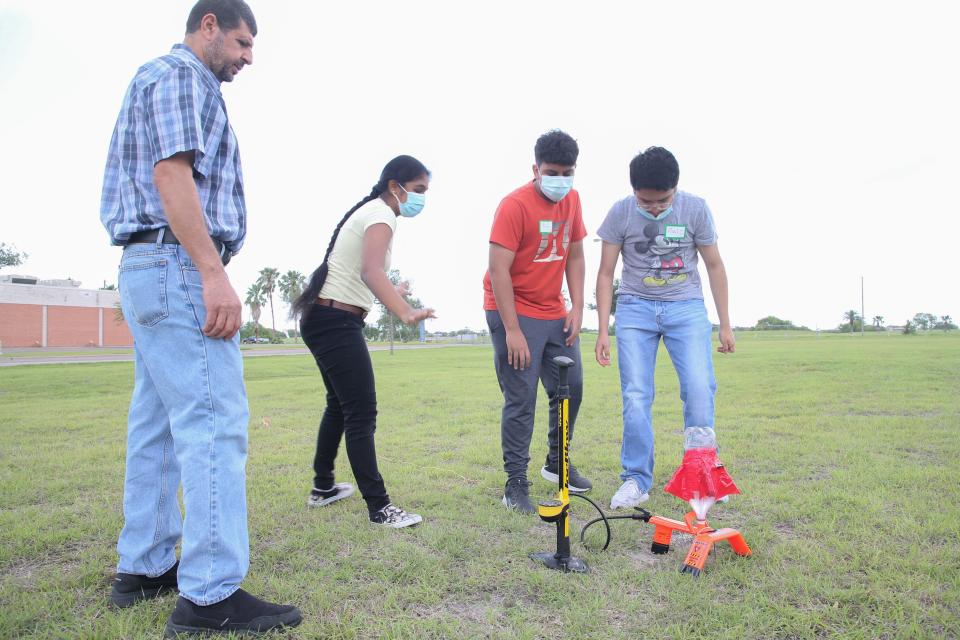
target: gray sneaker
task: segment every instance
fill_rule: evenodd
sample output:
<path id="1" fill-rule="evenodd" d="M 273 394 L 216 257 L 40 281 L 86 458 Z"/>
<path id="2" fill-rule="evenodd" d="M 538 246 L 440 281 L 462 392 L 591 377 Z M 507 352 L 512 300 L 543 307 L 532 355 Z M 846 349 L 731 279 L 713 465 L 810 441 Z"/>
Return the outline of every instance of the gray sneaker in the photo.
<path id="1" fill-rule="evenodd" d="M 353 495 L 354 491 L 354 487 L 348 483 L 338 483 L 328 490 L 321 490 L 315 487 L 308 498 L 308 506 L 313 507 L 317 507 L 324 506 Z"/>
<path id="2" fill-rule="evenodd" d="M 372 523 L 392 528 L 403 528 L 416 525 L 422 522 L 423 518 L 418 514 L 411 514 L 396 506 L 391 503 L 378 511 L 370 517 Z"/>
<path id="3" fill-rule="evenodd" d="M 533 484 L 524 477 L 520 478 L 511 478 L 506 482 L 502 502 L 508 508 L 524 513 L 537 513 L 536 509 L 530 501 L 529 492 L 529 487 Z"/>
<path id="4" fill-rule="evenodd" d="M 572 464 L 570 464 L 568 475 L 568 487 L 571 492 L 576 493 L 585 493 L 591 490 L 593 486 L 589 480 L 580 474 L 576 467 Z M 541 476 L 545 479 L 555 484 L 559 482 L 559 478 L 556 464 L 552 465 L 548 464 L 541 468 Z"/>

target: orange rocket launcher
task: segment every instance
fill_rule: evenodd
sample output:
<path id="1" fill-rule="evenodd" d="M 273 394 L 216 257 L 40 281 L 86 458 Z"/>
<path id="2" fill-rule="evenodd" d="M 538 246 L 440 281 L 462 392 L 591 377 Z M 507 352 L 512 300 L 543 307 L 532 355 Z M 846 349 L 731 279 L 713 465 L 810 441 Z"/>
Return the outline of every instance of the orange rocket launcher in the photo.
<path id="1" fill-rule="evenodd" d="M 728 539 L 734 552 L 742 556 L 750 556 L 751 552 L 740 532 L 732 528 L 714 529 L 707 524 L 706 514 L 716 501 L 728 495 L 741 493 L 717 457 L 716 448 L 695 448 L 686 450 L 682 463 L 664 490 L 669 493 L 689 502 L 693 510 L 685 515 L 683 522 L 652 515 L 648 521 L 655 529 L 651 551 L 661 554 L 668 552 L 673 531 L 679 531 L 693 535 L 694 540 L 680 571 L 698 576 L 703 569 L 708 555 L 714 544 Z"/>

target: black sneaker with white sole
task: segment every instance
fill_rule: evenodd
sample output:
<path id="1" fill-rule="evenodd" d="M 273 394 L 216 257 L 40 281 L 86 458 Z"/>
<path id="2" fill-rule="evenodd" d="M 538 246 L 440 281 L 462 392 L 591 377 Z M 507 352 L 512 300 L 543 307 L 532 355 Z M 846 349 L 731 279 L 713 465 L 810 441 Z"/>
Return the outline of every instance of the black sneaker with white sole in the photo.
<path id="1" fill-rule="evenodd" d="M 568 486 L 570 491 L 576 493 L 585 493 L 591 490 L 593 486 L 590 480 L 581 475 L 574 465 L 570 464 L 568 475 Z M 541 470 L 541 476 L 545 479 L 555 484 L 559 482 L 559 478 L 557 470 L 557 463 L 551 464 L 548 462 Z"/>
<path id="2" fill-rule="evenodd" d="M 278 628 L 298 626 L 302 619 L 299 609 L 291 605 L 278 605 L 264 601 L 238 588 L 231 596 L 220 602 L 207 606 L 199 606 L 180 596 L 166 624 L 164 638 L 174 638 L 199 635 L 236 633 L 238 635 L 259 634 Z"/>
<path id="3" fill-rule="evenodd" d="M 524 477 L 520 478 L 511 478 L 506 482 L 502 502 L 504 506 L 522 513 L 527 513 L 532 514 L 538 512 L 530 501 L 529 492 L 529 487 L 533 484 Z"/>
<path id="4" fill-rule="evenodd" d="M 338 483 L 333 485 L 331 489 L 322 490 L 315 487 L 311 490 L 311 493 L 308 499 L 307 506 L 314 507 L 324 506 L 353 495 L 354 491 L 354 487 L 350 484 L 346 483 Z"/>
<path id="5" fill-rule="evenodd" d="M 179 564 L 177 561 L 168 571 L 159 576 L 153 577 L 138 574 L 116 573 L 109 600 L 114 607 L 123 608 L 131 606 L 142 600 L 159 597 L 165 593 L 177 591 L 177 572 Z"/>
<path id="6" fill-rule="evenodd" d="M 392 528 L 403 528 L 415 525 L 421 523 L 423 519 L 420 515 L 407 513 L 402 509 L 391 503 L 373 514 L 370 518 L 372 523 Z"/>

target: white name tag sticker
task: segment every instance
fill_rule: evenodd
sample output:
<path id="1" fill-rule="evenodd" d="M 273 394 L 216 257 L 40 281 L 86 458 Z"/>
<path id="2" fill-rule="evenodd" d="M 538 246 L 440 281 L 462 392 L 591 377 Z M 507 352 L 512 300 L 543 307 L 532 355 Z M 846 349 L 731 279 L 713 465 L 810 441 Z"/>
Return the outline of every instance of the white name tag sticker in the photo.
<path id="1" fill-rule="evenodd" d="M 686 225 L 666 225 L 664 229 L 664 238 L 668 240 L 683 240 L 686 236 Z"/>
<path id="2" fill-rule="evenodd" d="M 549 220 L 540 220 L 539 223 L 539 230 L 541 234 L 551 234 L 553 230 L 553 222 Z"/>

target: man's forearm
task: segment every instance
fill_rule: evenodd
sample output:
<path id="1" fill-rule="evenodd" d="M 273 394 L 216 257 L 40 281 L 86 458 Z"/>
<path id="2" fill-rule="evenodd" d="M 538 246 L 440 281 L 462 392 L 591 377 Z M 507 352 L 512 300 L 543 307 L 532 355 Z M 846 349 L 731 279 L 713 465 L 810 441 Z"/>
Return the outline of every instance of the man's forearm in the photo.
<path id="1" fill-rule="evenodd" d="M 574 309 L 582 309 L 584 303 L 585 259 L 581 256 L 569 258 L 566 267 L 566 278 L 571 300 L 571 304 Z"/>
<path id="2" fill-rule="evenodd" d="M 498 311 L 505 328 L 509 330 L 519 329 L 519 321 L 516 310 L 513 287 L 511 277 L 508 271 L 504 272 L 491 268 L 490 272 L 491 280 L 491 284 Z"/>
<path id="3" fill-rule="evenodd" d="M 202 274 L 214 274 L 223 273 L 223 267 L 220 256 L 211 240 L 204 220 L 199 198 L 192 174 L 192 165 L 176 158 L 159 162 L 154 170 L 154 182 L 159 194 L 169 226 Z"/>
<path id="4" fill-rule="evenodd" d="M 609 321 L 612 304 L 613 275 L 599 272 L 596 285 L 596 292 L 598 319 L 598 330 L 601 335 L 606 335 L 609 330 Z"/>
<path id="5" fill-rule="evenodd" d="M 728 309 L 728 284 L 727 277 L 722 263 L 707 269 L 711 290 L 718 315 L 721 328 L 729 327 L 730 323 Z"/>

